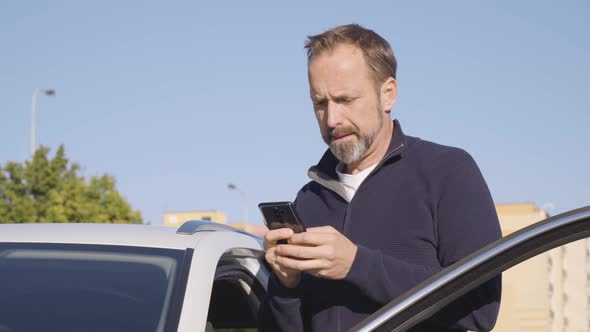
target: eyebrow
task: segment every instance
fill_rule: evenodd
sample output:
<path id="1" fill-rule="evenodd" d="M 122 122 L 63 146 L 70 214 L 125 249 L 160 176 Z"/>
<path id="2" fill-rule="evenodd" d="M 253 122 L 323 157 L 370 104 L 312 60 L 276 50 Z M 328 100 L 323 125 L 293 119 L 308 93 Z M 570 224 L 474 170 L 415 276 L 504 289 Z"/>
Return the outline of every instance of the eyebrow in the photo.
<path id="1" fill-rule="evenodd" d="M 336 101 L 348 99 L 354 99 L 358 97 L 354 92 L 343 92 L 336 95 L 331 98 L 331 99 Z M 325 96 L 317 94 L 310 94 L 310 98 L 315 102 L 323 101 L 327 99 Z"/>
<path id="2" fill-rule="evenodd" d="M 313 100 L 322 100 L 326 99 L 326 97 L 322 95 L 316 94 L 310 94 L 310 98 Z"/>

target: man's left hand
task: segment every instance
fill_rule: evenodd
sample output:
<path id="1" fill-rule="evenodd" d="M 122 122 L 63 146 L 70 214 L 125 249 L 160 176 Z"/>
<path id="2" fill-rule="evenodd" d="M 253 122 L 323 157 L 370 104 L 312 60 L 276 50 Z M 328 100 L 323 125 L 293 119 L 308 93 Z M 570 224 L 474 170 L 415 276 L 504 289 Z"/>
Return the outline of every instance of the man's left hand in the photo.
<path id="1" fill-rule="evenodd" d="M 318 277 L 330 279 L 343 279 L 348 273 L 354 260 L 357 250 L 357 246 L 346 237 L 331 226 L 308 228 L 306 232 L 295 234 L 289 239 L 289 244 L 282 244 L 277 246 L 275 253 L 277 255 L 276 264 L 280 265 L 286 268 L 306 272 Z"/>

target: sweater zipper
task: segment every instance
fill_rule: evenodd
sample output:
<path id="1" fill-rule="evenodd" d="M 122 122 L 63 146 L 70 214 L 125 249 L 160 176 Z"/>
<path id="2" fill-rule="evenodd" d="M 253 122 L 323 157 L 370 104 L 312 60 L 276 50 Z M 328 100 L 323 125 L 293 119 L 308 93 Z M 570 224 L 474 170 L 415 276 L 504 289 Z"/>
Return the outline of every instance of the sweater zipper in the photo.
<path id="1" fill-rule="evenodd" d="M 345 216 L 342 227 L 342 234 L 345 235 L 347 234 L 346 224 L 349 219 L 350 209 L 354 200 L 357 196 L 357 195 L 361 188 L 366 182 L 368 178 L 374 174 L 383 164 L 391 158 L 399 153 L 398 151 L 405 145 L 402 143 L 387 154 L 385 156 L 377 165 L 367 176 L 359 186 L 356 191 L 355 194 L 347 205 Z"/>
<path id="2" fill-rule="evenodd" d="M 346 201 L 346 197 L 342 192 L 342 185 L 319 170 L 309 171 L 308 176 L 313 180 L 317 182 L 326 188 L 332 190 Z M 362 182 L 357 189 L 357 192 L 370 176 L 374 174 L 385 162 L 397 154 L 404 144 L 402 143 L 384 156 L 384 157 Z M 356 194 L 347 205 L 342 228 L 342 234 L 346 236 L 346 232 L 345 228 L 347 219 L 349 219 L 350 209 L 352 202 L 356 196 Z M 342 309 L 339 305 L 336 309 L 337 318 L 336 325 L 336 331 L 341 332 Z"/>
<path id="3" fill-rule="evenodd" d="M 366 181 L 369 177 L 373 175 L 385 162 L 394 156 L 398 154 L 397 152 L 405 145 L 402 143 L 387 154 L 367 176 L 359 186 L 356 192 L 358 192 L 361 187 Z M 350 204 L 352 202 L 352 198 L 351 200 Z"/>
<path id="4" fill-rule="evenodd" d="M 367 176 L 359 186 L 357 189 L 357 194 L 361 187 L 371 175 L 383 165 L 386 161 L 394 156 L 405 144 L 400 144 L 400 145 L 388 153 Z M 350 218 L 350 209 L 353 201 L 357 195 L 355 195 L 347 205 L 342 226 L 342 234 L 346 236 L 347 232 L 346 228 L 347 222 Z M 342 315 L 342 307 L 338 306 L 337 309 L 337 331 L 341 332 L 342 328 L 341 329 Z"/>
<path id="5" fill-rule="evenodd" d="M 345 228 L 347 217 L 349 213 L 350 206 L 352 202 L 356 196 L 352 198 L 349 203 L 344 192 L 344 189 L 340 183 L 340 182 L 324 173 L 314 166 L 308 173 L 308 175 L 310 178 L 326 188 L 331 190 L 343 199 L 347 204 L 345 216 L 342 226 L 342 234 L 346 234 Z M 391 158 L 400 153 L 399 151 L 404 145 L 402 142 L 401 144 L 385 155 L 384 157 L 362 182 L 357 189 L 357 193 L 369 177 L 373 175 L 383 164 Z"/>

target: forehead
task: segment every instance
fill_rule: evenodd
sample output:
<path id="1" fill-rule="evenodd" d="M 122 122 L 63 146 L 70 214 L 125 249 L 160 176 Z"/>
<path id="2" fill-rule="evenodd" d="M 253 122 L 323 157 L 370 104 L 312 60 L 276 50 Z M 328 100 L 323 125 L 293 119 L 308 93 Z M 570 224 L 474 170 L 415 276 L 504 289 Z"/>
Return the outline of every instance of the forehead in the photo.
<path id="1" fill-rule="evenodd" d="M 369 71 L 362 51 L 353 45 L 343 44 L 335 47 L 334 49 L 325 51 L 313 57 L 308 64 L 308 76 L 311 90 L 314 91 L 327 89 L 331 90 L 335 89 L 340 90 L 357 88 L 366 84 L 370 84 Z"/>

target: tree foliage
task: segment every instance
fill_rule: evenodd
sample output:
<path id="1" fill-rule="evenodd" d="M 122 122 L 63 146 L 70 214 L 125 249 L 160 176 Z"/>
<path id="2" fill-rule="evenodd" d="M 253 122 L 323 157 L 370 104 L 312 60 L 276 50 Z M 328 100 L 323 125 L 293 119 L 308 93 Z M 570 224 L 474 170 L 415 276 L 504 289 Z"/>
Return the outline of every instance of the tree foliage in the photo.
<path id="1" fill-rule="evenodd" d="M 50 149 L 46 147 L 39 148 L 35 153 L 32 160 L 21 163 L 7 162 L 5 166 L 0 165 L 0 223 L 23 223 L 27 222 L 38 223 L 58 222 L 63 223 L 67 222 L 78 223 L 82 222 L 101 223 L 142 223 L 141 213 L 132 209 L 130 205 L 115 188 L 116 182 L 112 176 L 108 175 L 94 176 L 87 180 L 79 174 L 80 168 L 78 164 L 69 162 L 65 155 L 65 148 L 61 145 L 52 160 L 48 157 Z"/>

